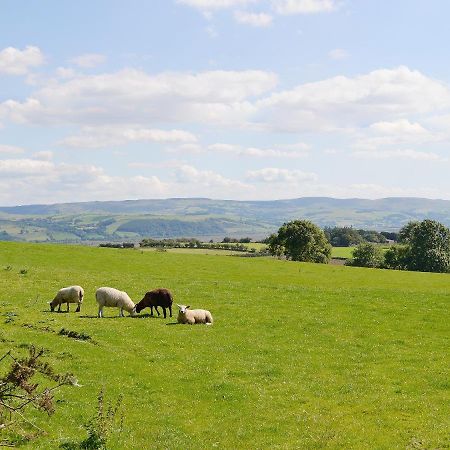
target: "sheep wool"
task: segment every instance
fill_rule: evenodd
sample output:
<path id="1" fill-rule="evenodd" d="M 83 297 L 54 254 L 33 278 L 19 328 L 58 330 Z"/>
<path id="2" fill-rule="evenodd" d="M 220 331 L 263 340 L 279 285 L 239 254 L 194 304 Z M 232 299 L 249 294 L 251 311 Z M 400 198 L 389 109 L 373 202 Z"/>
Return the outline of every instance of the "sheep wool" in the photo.
<path id="1" fill-rule="evenodd" d="M 183 324 L 196 324 L 196 323 L 209 325 L 213 325 L 213 318 L 211 314 L 208 310 L 201 309 L 189 310 L 190 306 L 181 305 L 177 305 L 179 309 L 179 313 L 177 319 L 178 323 Z"/>
<path id="2" fill-rule="evenodd" d="M 135 310 L 135 305 L 126 292 L 117 290 L 117 289 L 109 287 L 102 287 L 96 290 L 96 300 L 99 306 L 98 317 L 103 317 L 103 307 L 115 307 L 119 308 L 119 316 L 124 317 L 123 310 L 127 311 L 131 316 L 136 315 Z"/>
<path id="3" fill-rule="evenodd" d="M 69 303 L 77 303 L 77 307 L 76 312 L 79 312 L 83 301 L 84 295 L 84 290 L 81 286 L 75 285 L 60 289 L 54 298 L 50 303 L 50 307 L 51 311 L 54 311 L 55 307 L 58 306 L 58 312 L 62 311 L 61 310 L 61 304 L 66 303 L 67 305 L 67 311 L 69 311 Z"/>

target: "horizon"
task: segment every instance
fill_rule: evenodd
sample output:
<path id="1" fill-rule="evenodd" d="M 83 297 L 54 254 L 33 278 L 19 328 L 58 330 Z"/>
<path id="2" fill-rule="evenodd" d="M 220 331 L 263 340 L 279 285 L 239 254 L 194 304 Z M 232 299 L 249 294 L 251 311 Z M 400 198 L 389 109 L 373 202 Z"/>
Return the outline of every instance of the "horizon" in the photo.
<path id="1" fill-rule="evenodd" d="M 166 0 L 122 2 L 80 0 L 76 4 L 47 0 L 32 5 L 25 0 L 4 0 L 0 22 L 0 202 L 5 207 L 138 199 L 206 198 L 236 201 L 269 201 L 319 197 L 346 199 L 418 198 L 450 201 L 450 130 L 450 77 L 445 42 L 450 40 L 446 19 L 450 13 L 450 3 L 434 0 L 360 2 L 353 0 Z"/>
<path id="2" fill-rule="evenodd" d="M 40 206 L 51 206 L 77 204 L 96 203 L 118 203 L 129 202 L 152 201 L 185 200 L 201 200 L 225 202 L 251 203 L 276 202 L 291 201 L 307 199 L 315 199 L 340 200 L 344 201 L 353 200 L 359 200 L 373 202 L 387 200 L 416 200 L 449 202 L 450 206 L 450 200 L 441 198 L 411 197 L 385 197 L 370 199 L 371 198 L 353 197 L 341 198 L 326 196 L 306 196 L 304 197 L 283 198 L 270 200 L 266 199 L 252 200 L 246 200 L 226 199 L 202 197 L 178 197 L 156 198 L 122 199 L 124 200 L 95 200 L 67 202 L 43 203 L 4 205 L 0 205 L 0 209 Z"/>

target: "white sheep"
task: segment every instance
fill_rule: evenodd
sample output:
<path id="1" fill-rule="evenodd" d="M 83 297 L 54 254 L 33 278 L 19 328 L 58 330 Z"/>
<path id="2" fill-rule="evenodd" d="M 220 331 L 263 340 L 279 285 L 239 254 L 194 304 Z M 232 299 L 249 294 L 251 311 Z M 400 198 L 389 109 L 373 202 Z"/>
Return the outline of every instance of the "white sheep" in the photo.
<path id="1" fill-rule="evenodd" d="M 84 293 L 84 289 L 80 286 L 75 285 L 63 288 L 59 290 L 53 300 L 49 303 L 51 311 L 54 311 L 55 307 L 58 306 L 58 312 L 61 312 L 61 303 L 67 303 L 67 313 L 69 310 L 69 303 L 76 303 L 78 304 L 76 312 L 79 312 L 83 301 Z"/>
<path id="2" fill-rule="evenodd" d="M 120 311 L 119 316 L 123 317 L 124 315 L 123 310 L 125 310 L 132 316 L 136 315 L 134 302 L 130 298 L 126 292 L 122 291 L 109 287 L 102 287 L 96 290 L 96 300 L 99 306 L 98 317 L 103 317 L 103 307 L 118 307 Z"/>
<path id="3" fill-rule="evenodd" d="M 177 304 L 179 309 L 179 313 L 177 319 L 178 323 L 183 324 L 192 324 L 199 323 L 209 325 L 213 325 L 213 318 L 210 312 L 206 310 L 201 309 L 189 310 L 190 306 L 181 305 Z"/>

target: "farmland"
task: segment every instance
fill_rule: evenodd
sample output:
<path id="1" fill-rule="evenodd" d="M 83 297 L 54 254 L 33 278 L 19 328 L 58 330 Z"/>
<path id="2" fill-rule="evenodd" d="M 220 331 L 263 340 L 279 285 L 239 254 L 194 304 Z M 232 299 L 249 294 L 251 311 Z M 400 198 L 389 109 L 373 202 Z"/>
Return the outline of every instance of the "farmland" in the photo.
<path id="1" fill-rule="evenodd" d="M 46 358 L 58 371 L 75 373 L 81 386 L 61 388 L 56 412 L 51 418 L 32 411 L 33 422 L 47 432 L 23 447 L 48 449 L 83 440 L 87 435 L 82 425 L 95 414 L 97 393 L 103 386 L 106 398 L 113 400 L 123 393 L 124 430 L 111 436 L 110 448 L 154 448 L 158 449 L 241 448 L 355 448 L 446 448 L 450 446 L 449 275 L 401 272 L 292 262 L 266 258 L 244 258 L 226 255 L 109 249 L 45 244 L 0 243 L 0 348 L 2 353 L 12 349 L 14 354 L 24 354 L 31 343 L 46 349 Z M 136 302 L 147 289 L 162 286 L 172 289 L 176 302 L 209 309 L 215 317 L 214 327 L 173 325 L 175 318 L 118 318 L 115 309 L 105 309 L 106 319 L 96 319 L 95 288 L 107 285 L 126 290 Z M 87 293 L 80 313 L 50 313 L 47 303 L 61 286 L 80 283 Z M 71 339 L 58 333 L 62 328 L 91 336 L 91 341 Z"/>

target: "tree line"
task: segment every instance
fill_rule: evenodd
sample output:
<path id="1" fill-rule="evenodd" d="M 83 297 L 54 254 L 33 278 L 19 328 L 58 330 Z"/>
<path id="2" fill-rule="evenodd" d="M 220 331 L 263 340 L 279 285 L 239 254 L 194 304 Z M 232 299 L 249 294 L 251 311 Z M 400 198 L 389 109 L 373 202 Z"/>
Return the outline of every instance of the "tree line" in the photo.
<path id="1" fill-rule="evenodd" d="M 384 252 L 377 243 L 360 240 L 353 252 L 353 257 L 346 264 L 356 266 L 386 268 L 390 269 L 445 273 L 450 271 L 450 229 L 435 220 L 426 219 L 420 222 L 413 221 L 404 226 L 397 235 L 391 235 L 398 242 L 390 247 Z M 275 256 L 283 256 L 291 260 L 320 263 L 328 263 L 330 259 L 333 239 L 356 238 L 357 234 L 362 237 L 360 233 L 355 233 L 350 227 L 337 229 L 341 233 L 333 233 L 336 229 L 327 229 L 323 230 L 308 220 L 296 220 L 286 223 L 267 239 L 269 253 Z M 380 233 L 384 237 L 386 243 L 389 238 Z"/>

